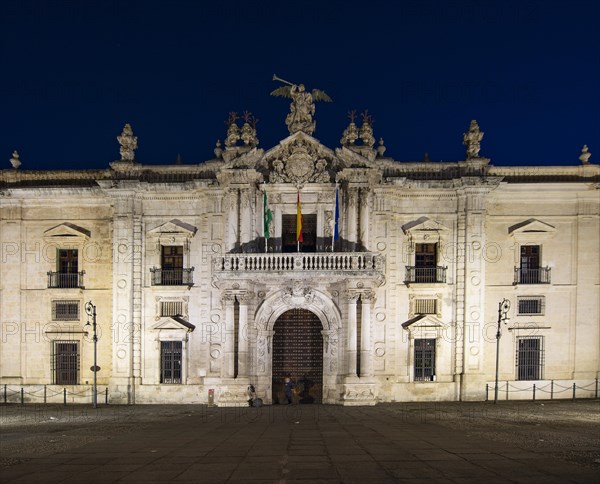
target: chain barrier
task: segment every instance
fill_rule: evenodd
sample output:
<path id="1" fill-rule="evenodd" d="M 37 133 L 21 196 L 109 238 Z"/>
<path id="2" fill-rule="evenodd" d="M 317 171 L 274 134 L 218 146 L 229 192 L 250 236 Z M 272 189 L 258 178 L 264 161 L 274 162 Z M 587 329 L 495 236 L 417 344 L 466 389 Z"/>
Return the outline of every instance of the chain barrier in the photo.
<path id="1" fill-rule="evenodd" d="M 83 388 L 79 391 L 69 390 L 65 387 L 59 390 L 51 387 L 56 387 L 56 384 L 49 387 L 46 385 L 36 387 L 35 385 L 29 386 L 21 386 L 11 388 L 7 383 L 2 386 L 2 401 L 4 404 L 13 403 L 19 403 L 23 405 L 27 403 L 57 403 L 54 397 L 62 395 L 62 403 L 66 406 L 69 399 L 74 403 L 85 403 L 86 400 L 92 403 L 93 393 L 93 387 Z M 107 406 L 109 398 L 108 387 L 97 387 L 97 395 L 105 394 L 104 402 Z M 54 400 L 53 402 L 49 402 L 49 400 Z"/>
<path id="2" fill-rule="evenodd" d="M 591 392 L 593 396 L 579 396 L 579 398 L 593 398 L 598 399 L 599 395 L 599 380 L 597 377 L 594 382 L 584 385 L 578 385 L 575 382 L 568 386 L 564 386 L 552 380 L 547 384 L 540 386 L 535 383 L 528 387 L 522 388 L 518 386 L 511 384 L 507 381 L 504 385 L 498 385 L 498 392 L 505 391 L 506 396 L 505 400 L 510 400 L 509 393 L 515 393 L 530 392 L 532 396 L 532 400 L 535 401 L 540 392 L 550 395 L 552 401 L 556 395 L 566 392 L 572 392 L 572 400 L 577 399 L 577 391 Z M 486 384 L 486 396 L 485 401 L 489 401 L 489 392 L 494 393 L 495 385 Z"/>

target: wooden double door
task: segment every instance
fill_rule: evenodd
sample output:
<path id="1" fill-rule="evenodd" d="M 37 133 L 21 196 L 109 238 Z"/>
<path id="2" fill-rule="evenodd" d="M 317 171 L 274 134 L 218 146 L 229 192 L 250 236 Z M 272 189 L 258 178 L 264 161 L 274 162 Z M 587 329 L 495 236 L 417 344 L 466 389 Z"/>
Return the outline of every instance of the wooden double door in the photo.
<path id="1" fill-rule="evenodd" d="M 273 403 L 285 403 L 284 392 L 284 380 L 287 375 L 295 382 L 297 394 L 294 399 L 294 403 L 306 404 L 322 402 L 323 384 L 323 347 L 322 324 L 318 317 L 312 312 L 302 309 L 291 309 L 280 316 L 274 326 L 272 372 Z"/>

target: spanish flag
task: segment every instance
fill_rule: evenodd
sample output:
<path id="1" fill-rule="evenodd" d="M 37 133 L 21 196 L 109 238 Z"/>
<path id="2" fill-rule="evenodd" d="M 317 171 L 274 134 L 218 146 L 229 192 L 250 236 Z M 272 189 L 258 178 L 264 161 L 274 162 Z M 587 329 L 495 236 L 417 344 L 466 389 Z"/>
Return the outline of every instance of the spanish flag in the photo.
<path id="1" fill-rule="evenodd" d="M 296 228 L 297 242 L 303 242 L 303 235 L 302 231 L 303 225 L 303 218 L 301 209 L 300 194 L 298 190 L 297 209 L 297 226 Z"/>

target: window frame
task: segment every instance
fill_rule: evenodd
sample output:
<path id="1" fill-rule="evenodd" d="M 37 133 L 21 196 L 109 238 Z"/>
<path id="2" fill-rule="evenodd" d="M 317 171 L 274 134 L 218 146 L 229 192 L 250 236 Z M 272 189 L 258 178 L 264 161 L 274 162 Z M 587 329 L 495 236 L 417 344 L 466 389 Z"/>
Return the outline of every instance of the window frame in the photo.
<path id="1" fill-rule="evenodd" d="M 81 355 L 80 350 L 81 346 L 79 341 L 73 340 L 53 340 L 51 350 L 51 364 L 52 384 L 59 385 L 80 385 L 80 377 Z M 73 346 L 75 351 L 68 351 L 67 345 Z M 65 378 L 66 374 L 71 376 Z M 65 351 L 58 350 L 63 348 Z"/>
<path id="2" fill-rule="evenodd" d="M 414 338 L 413 355 L 413 382 L 431 382 L 436 380 L 436 362 L 437 352 L 436 348 L 437 344 L 437 338 Z"/>
<path id="3" fill-rule="evenodd" d="M 516 370 L 515 379 L 518 381 L 535 381 L 544 379 L 545 354 L 544 349 L 544 336 L 525 336 L 516 338 Z M 525 341 L 538 341 L 537 348 L 523 348 Z M 537 361 L 532 360 L 537 359 Z"/>

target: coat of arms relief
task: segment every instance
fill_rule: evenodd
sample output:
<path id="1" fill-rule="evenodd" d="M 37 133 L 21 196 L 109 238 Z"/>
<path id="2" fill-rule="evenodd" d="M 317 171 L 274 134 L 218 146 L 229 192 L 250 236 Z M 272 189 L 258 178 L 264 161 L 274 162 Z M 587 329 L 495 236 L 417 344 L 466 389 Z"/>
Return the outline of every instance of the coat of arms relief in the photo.
<path id="1" fill-rule="evenodd" d="M 306 140 L 298 139 L 283 147 L 276 157 L 272 161 L 272 170 L 269 176 L 270 183 L 288 183 L 301 184 L 309 182 L 318 183 L 330 183 L 331 177 L 327 169 L 332 163 L 318 153 L 316 147 Z"/>

